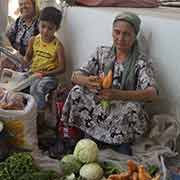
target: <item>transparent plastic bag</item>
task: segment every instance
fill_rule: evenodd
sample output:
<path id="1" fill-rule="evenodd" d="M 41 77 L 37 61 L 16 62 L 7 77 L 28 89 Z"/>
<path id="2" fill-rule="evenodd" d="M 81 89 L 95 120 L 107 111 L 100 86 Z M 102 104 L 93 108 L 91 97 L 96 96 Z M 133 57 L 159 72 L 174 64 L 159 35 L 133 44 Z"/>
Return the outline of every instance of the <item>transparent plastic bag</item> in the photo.
<path id="1" fill-rule="evenodd" d="M 150 165 L 156 165 L 160 170 L 161 171 L 157 172 L 161 174 L 161 180 L 173 180 L 171 177 L 170 173 L 166 166 L 164 161 L 164 157 L 162 155 L 158 156 L 153 156 L 154 160 L 153 161 L 151 161 L 155 163 L 151 164 L 151 162 L 148 162 L 144 157 L 142 158 L 139 156 L 133 155 L 135 156 L 130 156 L 123 154 L 118 153 L 110 149 L 105 149 L 107 150 L 100 151 L 99 155 L 98 156 L 98 161 L 99 163 L 103 163 L 108 162 L 114 165 L 122 170 L 128 171 L 127 170 L 127 161 L 130 160 L 134 160 L 137 164 L 142 165 L 146 168 Z M 149 160 L 149 157 L 148 158 Z"/>
<path id="2" fill-rule="evenodd" d="M 0 87 L 4 88 L 8 90 L 15 91 L 17 92 L 22 90 L 26 88 L 31 85 L 32 81 L 34 81 L 36 78 L 36 76 L 32 74 L 32 75 L 27 72 L 18 72 L 10 69 L 4 68 L 1 75 L 0 82 Z"/>
<path id="3" fill-rule="evenodd" d="M 12 137 L 9 141 L 9 143 L 14 145 L 20 148 L 25 149 L 32 151 L 34 151 L 38 150 L 37 130 L 36 125 L 37 110 L 35 101 L 33 97 L 27 94 L 21 93 L 16 93 L 19 95 L 23 96 L 23 97 L 26 101 L 26 103 L 23 109 L 21 110 L 10 110 L 0 109 L 0 120 L 2 120 L 4 122 L 6 130 L 12 135 Z"/>
<path id="4" fill-rule="evenodd" d="M 23 95 L 21 94 L 16 93 L 8 91 L 2 88 L 0 88 L 0 108 L 6 110 L 23 110 L 25 106 L 25 100 Z"/>

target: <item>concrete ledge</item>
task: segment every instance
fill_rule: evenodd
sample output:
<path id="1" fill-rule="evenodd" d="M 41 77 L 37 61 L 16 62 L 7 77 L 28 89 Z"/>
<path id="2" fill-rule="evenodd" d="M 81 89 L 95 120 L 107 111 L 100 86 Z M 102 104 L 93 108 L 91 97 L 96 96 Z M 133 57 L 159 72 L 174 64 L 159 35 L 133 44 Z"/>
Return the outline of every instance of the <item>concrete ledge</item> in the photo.
<path id="1" fill-rule="evenodd" d="M 152 16 L 164 18 L 177 19 L 179 20 L 180 18 L 180 8 L 165 7 L 153 8 L 129 8 L 113 7 L 89 7 L 73 6 L 75 7 L 70 7 L 68 8 L 85 9 L 98 9 L 98 11 L 107 11 L 112 12 L 116 11 L 117 13 L 118 9 L 120 11 L 130 11 L 138 13 L 138 14 Z"/>

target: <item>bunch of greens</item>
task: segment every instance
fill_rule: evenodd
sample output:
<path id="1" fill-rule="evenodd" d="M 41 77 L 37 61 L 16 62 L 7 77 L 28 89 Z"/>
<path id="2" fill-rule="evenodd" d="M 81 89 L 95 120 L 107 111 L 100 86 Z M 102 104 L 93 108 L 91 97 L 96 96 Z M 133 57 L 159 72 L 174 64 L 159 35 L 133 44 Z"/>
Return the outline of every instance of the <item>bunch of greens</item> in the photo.
<path id="1" fill-rule="evenodd" d="M 159 171 L 159 167 L 155 165 L 149 165 L 148 167 L 148 171 L 151 176 L 155 176 L 155 174 Z"/>
<path id="2" fill-rule="evenodd" d="M 41 170 L 33 163 L 33 159 L 30 153 L 22 152 L 24 153 L 16 153 L 6 159 L 4 162 L 0 163 L 0 180 L 53 180 L 58 179 L 58 177 L 56 173 L 52 171 L 45 171 Z"/>
<path id="3" fill-rule="evenodd" d="M 60 162 L 60 166 L 61 166 L 65 175 L 69 175 L 73 173 L 77 174 L 79 171 L 82 165 L 82 163 L 78 160 L 71 154 L 67 154 L 69 155 L 66 155 L 62 158 Z"/>
<path id="4" fill-rule="evenodd" d="M 110 175 L 115 174 L 119 174 L 125 171 L 116 165 L 114 164 L 116 163 L 108 162 L 104 162 L 100 164 L 102 165 L 101 166 L 104 170 L 104 176 L 107 177 Z"/>

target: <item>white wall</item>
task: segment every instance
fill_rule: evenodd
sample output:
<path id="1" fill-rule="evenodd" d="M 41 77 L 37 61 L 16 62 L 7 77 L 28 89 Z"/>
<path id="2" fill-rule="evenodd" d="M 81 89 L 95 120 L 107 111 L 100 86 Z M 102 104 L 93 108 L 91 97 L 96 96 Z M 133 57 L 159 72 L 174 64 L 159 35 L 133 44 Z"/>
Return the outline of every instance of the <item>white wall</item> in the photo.
<path id="1" fill-rule="evenodd" d="M 8 8 L 8 1 L 6 0 L 0 0 L 0 38 L 4 38 L 5 35 L 4 31 L 5 33 L 7 22 Z M 1 41 L 0 43 L 2 43 Z"/>
<path id="2" fill-rule="evenodd" d="M 179 46 L 180 38 L 179 34 L 180 30 L 180 18 L 176 17 L 178 16 L 172 12 L 169 15 L 161 9 L 161 11 L 152 9 L 127 9 L 129 10 L 137 12 L 141 17 L 143 21 L 142 26 L 143 31 L 145 31 L 146 37 L 149 38 L 150 52 L 157 70 L 157 79 L 160 89 L 160 94 L 163 96 L 168 98 L 160 107 L 156 105 L 156 109 L 164 110 L 166 112 L 167 108 L 171 111 L 178 110 L 179 106 L 171 106 L 175 104 L 175 105 L 179 104 L 180 98 L 180 85 L 179 81 L 180 73 L 180 44 Z M 74 7 L 69 7 L 66 11 L 65 16 L 61 30 L 59 34 L 60 39 L 62 39 L 66 50 L 67 70 L 67 76 L 69 80 L 72 70 L 76 69 L 85 62 L 96 47 L 103 44 L 106 45 L 111 45 L 112 41 L 111 32 L 112 23 L 114 16 L 124 9 L 118 8 L 96 8 Z M 152 31 L 152 37 L 150 36 Z M 166 106 L 162 108 L 163 105 Z"/>

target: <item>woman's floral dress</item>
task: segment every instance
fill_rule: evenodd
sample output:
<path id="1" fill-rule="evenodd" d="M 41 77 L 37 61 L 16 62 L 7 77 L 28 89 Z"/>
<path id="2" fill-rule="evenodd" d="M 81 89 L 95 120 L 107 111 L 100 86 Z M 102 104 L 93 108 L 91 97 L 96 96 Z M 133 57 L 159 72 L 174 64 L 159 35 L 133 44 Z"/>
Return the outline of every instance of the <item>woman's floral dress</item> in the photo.
<path id="1" fill-rule="evenodd" d="M 110 105 L 107 107 L 103 107 L 101 102 L 97 99 L 95 93 L 89 91 L 87 88 L 77 85 L 72 88 L 67 98 L 64 106 L 61 120 L 68 126 L 74 126 L 79 128 L 87 134 L 91 136 L 95 139 L 109 144 L 118 144 L 132 142 L 137 138 L 142 136 L 145 132 L 147 128 L 147 123 L 148 117 L 146 113 L 143 108 L 143 104 L 138 102 L 122 101 L 117 100 L 110 101 Z M 103 71 L 103 65 L 111 61 L 115 58 L 112 54 L 110 47 L 99 47 L 96 51 L 94 56 L 89 60 L 87 64 L 81 67 L 79 71 L 86 74 L 91 75 L 100 75 Z M 148 87 L 156 87 L 153 72 L 152 66 L 142 54 L 137 61 L 135 70 L 136 78 L 136 85 L 135 89 L 145 89 Z M 121 79 L 124 67 L 123 68 L 123 64 L 114 63 L 113 78 L 113 87 L 121 89 Z"/>

